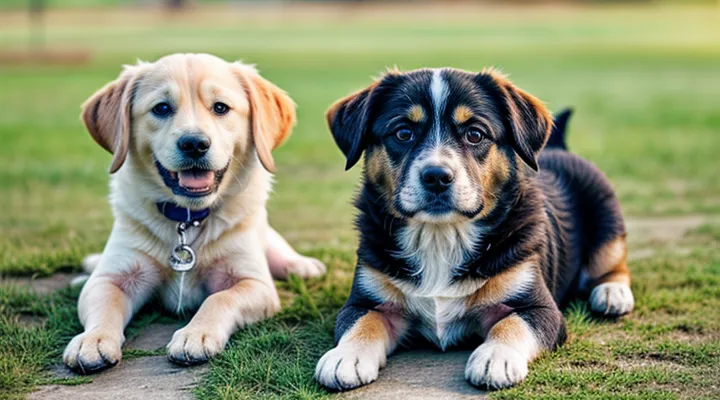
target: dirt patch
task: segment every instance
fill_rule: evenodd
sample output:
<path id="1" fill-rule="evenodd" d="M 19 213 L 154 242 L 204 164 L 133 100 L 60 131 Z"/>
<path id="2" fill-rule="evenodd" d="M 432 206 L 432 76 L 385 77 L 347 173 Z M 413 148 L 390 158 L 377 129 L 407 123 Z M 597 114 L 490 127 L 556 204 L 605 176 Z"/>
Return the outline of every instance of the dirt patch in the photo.
<path id="1" fill-rule="evenodd" d="M 44 50 L 40 51 L 7 51 L 0 52 L 0 65 L 39 65 L 70 66 L 77 66 L 87 64 L 91 59 L 90 51 L 75 50 L 77 51 L 48 51 Z"/>
<path id="2" fill-rule="evenodd" d="M 47 318 L 42 317 L 34 315 L 24 314 L 20 314 L 18 317 L 18 323 L 22 326 L 28 328 L 39 328 L 44 326 Z"/>
<path id="3" fill-rule="evenodd" d="M 720 215 L 684 215 L 686 216 L 666 217 L 641 217 L 627 218 L 626 223 L 628 234 L 628 240 L 631 245 L 654 244 L 660 244 L 679 241 L 690 231 L 706 224 L 720 224 Z"/>

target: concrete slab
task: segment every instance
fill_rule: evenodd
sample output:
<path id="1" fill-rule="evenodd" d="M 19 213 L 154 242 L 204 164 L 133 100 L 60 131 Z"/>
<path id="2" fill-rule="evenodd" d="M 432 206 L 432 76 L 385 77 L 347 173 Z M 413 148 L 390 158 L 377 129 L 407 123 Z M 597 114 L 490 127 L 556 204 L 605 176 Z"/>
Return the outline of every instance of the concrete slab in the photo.
<path id="1" fill-rule="evenodd" d="M 341 394 L 340 398 L 344 399 L 361 400 L 369 399 L 376 400 L 391 400 L 406 399 L 421 400 L 440 399 L 444 400 L 479 399 L 485 398 L 485 392 L 478 390 L 464 380 L 464 366 L 472 351 L 450 351 L 445 353 L 427 349 L 400 352 L 390 357 L 386 367 L 380 371 L 380 375 L 377 381 L 366 386 Z"/>
<path id="2" fill-rule="evenodd" d="M 68 399 L 79 400 L 176 400 L 193 399 L 192 390 L 197 384 L 208 366 L 190 367 L 179 367 L 169 362 L 165 356 L 155 356 L 125 360 L 111 369 L 92 376 L 92 383 L 71 386 L 61 385 L 53 385 L 43 386 L 28 396 L 29 399 L 46 400 Z M 58 366 L 55 372 L 62 377 L 71 377 L 75 375 L 63 366 Z"/>
<path id="3" fill-rule="evenodd" d="M 179 323 L 175 323 L 171 324 L 154 324 L 150 325 L 144 329 L 134 337 L 129 340 L 125 343 L 124 348 L 142 350 L 152 351 L 164 348 L 169 342 L 174 332 L 182 327 L 183 325 Z"/>
<path id="4" fill-rule="evenodd" d="M 41 295 L 46 295 L 69 286 L 73 280 L 83 274 L 73 273 L 55 273 L 50 276 L 38 278 L 28 277 L 5 277 L 0 279 L 0 284 L 8 284 L 28 287 L 32 290 Z"/>

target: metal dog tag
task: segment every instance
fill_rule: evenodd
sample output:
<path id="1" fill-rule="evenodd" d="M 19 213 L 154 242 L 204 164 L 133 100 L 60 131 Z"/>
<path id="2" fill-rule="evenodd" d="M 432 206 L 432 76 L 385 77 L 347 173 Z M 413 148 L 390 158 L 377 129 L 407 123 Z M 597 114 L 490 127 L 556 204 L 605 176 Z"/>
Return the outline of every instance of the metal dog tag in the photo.
<path id="1" fill-rule="evenodd" d="M 179 244 L 173 249 L 170 256 L 169 263 L 172 269 L 177 272 L 186 272 L 190 270 L 195 266 L 196 260 L 196 255 L 192 248 L 187 244 L 185 232 L 189 226 L 186 223 L 182 222 L 177 225 L 178 240 Z M 198 226 L 200 222 L 195 221 L 191 222 L 191 226 Z"/>
<path id="2" fill-rule="evenodd" d="M 192 269 L 195 265 L 196 261 L 196 257 L 195 253 L 190 246 L 184 244 L 180 244 L 173 249 L 169 261 L 170 265 L 173 270 L 177 272 L 186 272 Z"/>

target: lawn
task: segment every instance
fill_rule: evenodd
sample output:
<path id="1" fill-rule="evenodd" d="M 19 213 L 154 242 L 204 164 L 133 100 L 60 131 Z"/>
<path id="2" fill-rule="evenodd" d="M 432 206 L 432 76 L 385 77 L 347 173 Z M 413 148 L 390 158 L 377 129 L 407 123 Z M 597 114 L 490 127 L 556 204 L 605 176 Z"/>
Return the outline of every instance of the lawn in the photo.
<path id="1" fill-rule="evenodd" d="M 93 61 L 83 66 L 0 65 L 0 275 L 45 275 L 60 270 L 76 270 L 85 253 L 101 251 L 113 222 L 106 199 L 108 155 L 94 143 L 78 121 L 79 106 L 86 97 L 119 73 L 121 64 L 154 59 L 171 52 L 205 52 L 257 64 L 264 75 L 288 91 L 298 104 L 299 123 L 288 143 L 275 153 L 278 169 L 276 190 L 269 204 L 271 221 L 298 249 L 325 260 L 329 274 L 321 279 L 280 283 L 286 310 L 271 320 L 239 332 L 195 392 L 201 398 L 316 398 L 327 394 L 311 380 L 315 361 L 330 347 L 334 315 L 348 294 L 354 258 L 351 199 L 360 171 L 343 172 L 344 163 L 324 124 L 324 110 L 333 100 L 363 86 L 387 67 L 453 66 L 474 71 L 493 64 L 508 73 L 518 85 L 544 100 L 554 110 L 573 105 L 576 111 L 571 124 L 570 147 L 602 168 L 611 178 L 628 218 L 665 218 L 671 216 L 720 214 L 720 14 L 716 8 L 535 8 L 528 10 L 501 8 L 423 9 L 412 12 L 395 7 L 371 10 L 313 8 L 309 11 L 291 12 L 213 8 L 198 10 L 192 15 L 165 15 L 154 9 L 63 11 L 48 15 L 47 45 L 54 49 L 89 50 Z M 582 302 L 567 310 L 572 339 L 559 351 L 537 361 L 524 385 L 491 395 L 496 398 L 610 397 L 622 394 L 630 398 L 717 398 L 720 394 L 720 225 L 706 223 L 679 238 L 663 242 L 630 237 L 631 252 L 643 250 L 650 256 L 631 262 L 637 306 L 632 316 L 617 322 L 592 319 Z M 64 344 L 79 328 L 74 309 L 77 290 L 67 290 L 45 298 L 0 283 L 0 391 L 16 398 L 53 378 L 43 371 L 58 360 Z M 0 51 L 21 49 L 28 40 L 22 14 L 0 13 Z M 169 318 L 150 307 L 134 328 L 155 318 Z M 46 318 L 41 327 L 21 323 L 20 316 L 33 315 Z"/>

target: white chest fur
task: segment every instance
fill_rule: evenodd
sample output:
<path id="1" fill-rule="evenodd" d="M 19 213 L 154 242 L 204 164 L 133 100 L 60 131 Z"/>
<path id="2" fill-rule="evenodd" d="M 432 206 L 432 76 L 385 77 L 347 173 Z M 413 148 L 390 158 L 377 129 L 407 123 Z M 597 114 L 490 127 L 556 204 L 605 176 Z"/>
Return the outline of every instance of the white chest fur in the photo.
<path id="1" fill-rule="evenodd" d="M 434 343 L 439 347 L 444 350 L 449 346 L 457 343 L 463 338 L 468 327 L 466 322 L 462 319 L 466 312 L 466 297 L 451 298 L 435 297 L 406 297 L 407 310 L 420 322 L 418 326 L 413 327 L 428 340 Z"/>
<path id="2" fill-rule="evenodd" d="M 452 271 L 465 262 L 468 255 L 479 242 L 481 233 L 477 227 L 470 222 L 455 224 L 433 224 L 411 223 L 399 233 L 400 255 L 415 267 L 415 273 L 420 279 L 420 285 L 416 286 L 404 281 L 393 280 L 394 284 L 403 292 L 409 312 L 417 317 L 421 324 L 419 331 L 428 339 L 434 342 L 443 349 L 457 342 L 464 334 L 466 326 L 461 320 L 466 311 L 466 297 L 480 288 L 484 282 L 480 281 L 469 283 L 451 283 Z"/>
<path id="3" fill-rule="evenodd" d="M 407 262 L 415 267 L 414 275 L 420 278 L 421 284 L 417 287 L 404 282 L 397 282 L 400 289 L 408 295 L 424 297 L 459 297 L 466 296 L 474 290 L 463 290 L 465 285 L 451 285 L 451 277 L 453 269 L 462 264 L 470 253 L 480 240 L 479 228 L 469 222 L 454 224 L 441 224 L 415 223 L 411 222 L 399 232 L 400 257 L 404 258 Z"/>

